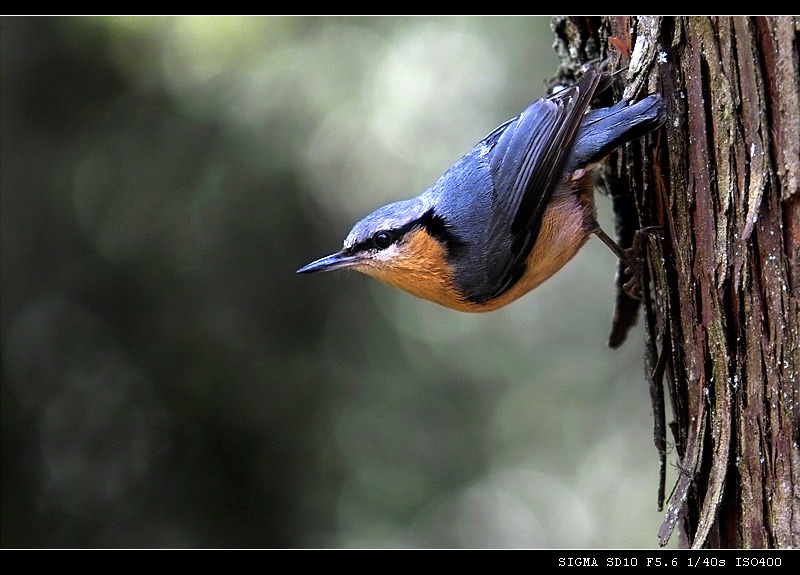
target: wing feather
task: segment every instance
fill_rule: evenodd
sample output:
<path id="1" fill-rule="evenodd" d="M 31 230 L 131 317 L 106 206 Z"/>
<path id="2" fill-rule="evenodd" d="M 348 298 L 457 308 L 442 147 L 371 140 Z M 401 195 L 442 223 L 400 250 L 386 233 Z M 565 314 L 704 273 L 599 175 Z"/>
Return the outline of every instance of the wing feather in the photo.
<path id="1" fill-rule="evenodd" d="M 585 113 L 600 82 L 605 87 L 609 74 L 592 68 L 584 74 L 576 84 L 548 98 L 536 101 L 514 120 L 507 123 L 502 133 L 489 135 L 496 137 L 489 162 L 492 179 L 495 207 L 486 238 L 485 254 L 489 263 L 487 267 L 489 289 L 475 300 L 484 300 L 496 297 L 511 286 L 524 271 L 525 262 L 538 236 L 543 215 L 554 191 L 564 177 L 563 172 Z"/>

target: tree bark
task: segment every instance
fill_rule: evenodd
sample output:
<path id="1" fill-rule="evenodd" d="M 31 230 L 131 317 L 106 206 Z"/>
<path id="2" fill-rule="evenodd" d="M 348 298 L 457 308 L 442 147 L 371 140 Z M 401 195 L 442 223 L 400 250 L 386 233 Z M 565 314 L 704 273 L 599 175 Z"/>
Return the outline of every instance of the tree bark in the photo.
<path id="1" fill-rule="evenodd" d="M 553 26 L 562 60 L 561 76 L 571 77 L 580 64 L 595 59 L 610 59 L 612 69 L 628 67 L 623 97 L 634 100 L 656 90 L 664 95 L 669 119 L 662 130 L 630 145 L 611 158 L 603 180 L 613 198 L 621 243 L 632 242 L 636 228 L 658 226 L 645 240 L 646 276 L 642 286 L 647 350 L 645 367 L 653 395 L 657 450 L 665 453 L 663 397 L 667 396 L 673 420 L 668 424 L 678 477 L 658 537 L 664 545 L 678 524 L 684 544 L 697 548 L 783 548 L 800 546 L 800 433 L 798 429 L 800 366 L 800 83 L 798 56 L 800 21 L 797 17 L 554 18 Z M 620 295 L 613 343 L 620 344 L 636 306 Z"/>

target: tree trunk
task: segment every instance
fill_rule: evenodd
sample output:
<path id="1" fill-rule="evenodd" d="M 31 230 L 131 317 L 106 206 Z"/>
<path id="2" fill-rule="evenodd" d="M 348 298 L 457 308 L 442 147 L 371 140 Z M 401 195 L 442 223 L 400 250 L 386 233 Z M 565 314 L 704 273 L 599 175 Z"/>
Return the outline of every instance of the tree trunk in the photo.
<path id="1" fill-rule="evenodd" d="M 621 243 L 630 243 L 635 229 L 657 226 L 646 238 L 643 254 L 647 262 L 642 299 L 648 352 L 645 364 L 653 395 L 657 450 L 664 456 L 664 381 L 673 419 L 669 427 L 678 476 L 658 537 L 663 545 L 679 523 L 683 544 L 698 548 L 783 548 L 800 546 L 800 402 L 800 192 L 800 78 L 798 74 L 798 17 L 682 18 L 558 18 L 552 22 L 562 56 L 562 76 L 570 76 L 582 62 L 609 58 L 612 69 L 628 67 L 624 97 L 637 99 L 654 90 L 663 93 L 670 118 L 664 128 L 612 157 L 604 181 L 614 200 Z M 621 296 L 612 343 L 620 344 L 636 306 Z"/>

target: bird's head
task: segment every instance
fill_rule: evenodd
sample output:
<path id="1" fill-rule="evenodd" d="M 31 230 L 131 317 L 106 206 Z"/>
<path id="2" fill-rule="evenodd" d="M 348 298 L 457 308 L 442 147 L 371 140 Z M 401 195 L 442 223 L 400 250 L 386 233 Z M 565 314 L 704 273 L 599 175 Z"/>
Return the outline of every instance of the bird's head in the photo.
<path id="1" fill-rule="evenodd" d="M 299 269 L 297 273 L 308 273 L 330 271 L 341 269 L 351 269 L 374 277 L 417 296 L 452 308 L 463 299 L 454 288 L 449 253 L 458 241 L 448 229 L 447 223 L 435 213 L 434 206 L 424 194 L 416 198 L 391 204 L 380 208 L 356 223 L 346 238 L 340 251 L 317 260 Z"/>

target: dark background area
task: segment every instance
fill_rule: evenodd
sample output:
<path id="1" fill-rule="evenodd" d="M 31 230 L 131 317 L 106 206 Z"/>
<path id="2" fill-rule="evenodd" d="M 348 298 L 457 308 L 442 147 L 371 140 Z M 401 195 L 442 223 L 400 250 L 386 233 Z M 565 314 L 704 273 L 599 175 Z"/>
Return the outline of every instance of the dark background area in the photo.
<path id="1" fill-rule="evenodd" d="M 605 348 L 613 299 L 614 256 L 594 239 L 558 276 L 524 299 L 498 312 L 476 316 L 445 310 L 356 274 L 295 275 L 297 267 L 337 249 L 353 222 L 380 205 L 418 194 L 485 134 L 544 93 L 544 81 L 556 72 L 548 18 L 3 18 L 0 22 L 0 103 L 2 455 L 1 545 L 14 547 L 655 547 L 657 468 L 639 330 L 619 352 Z"/>

